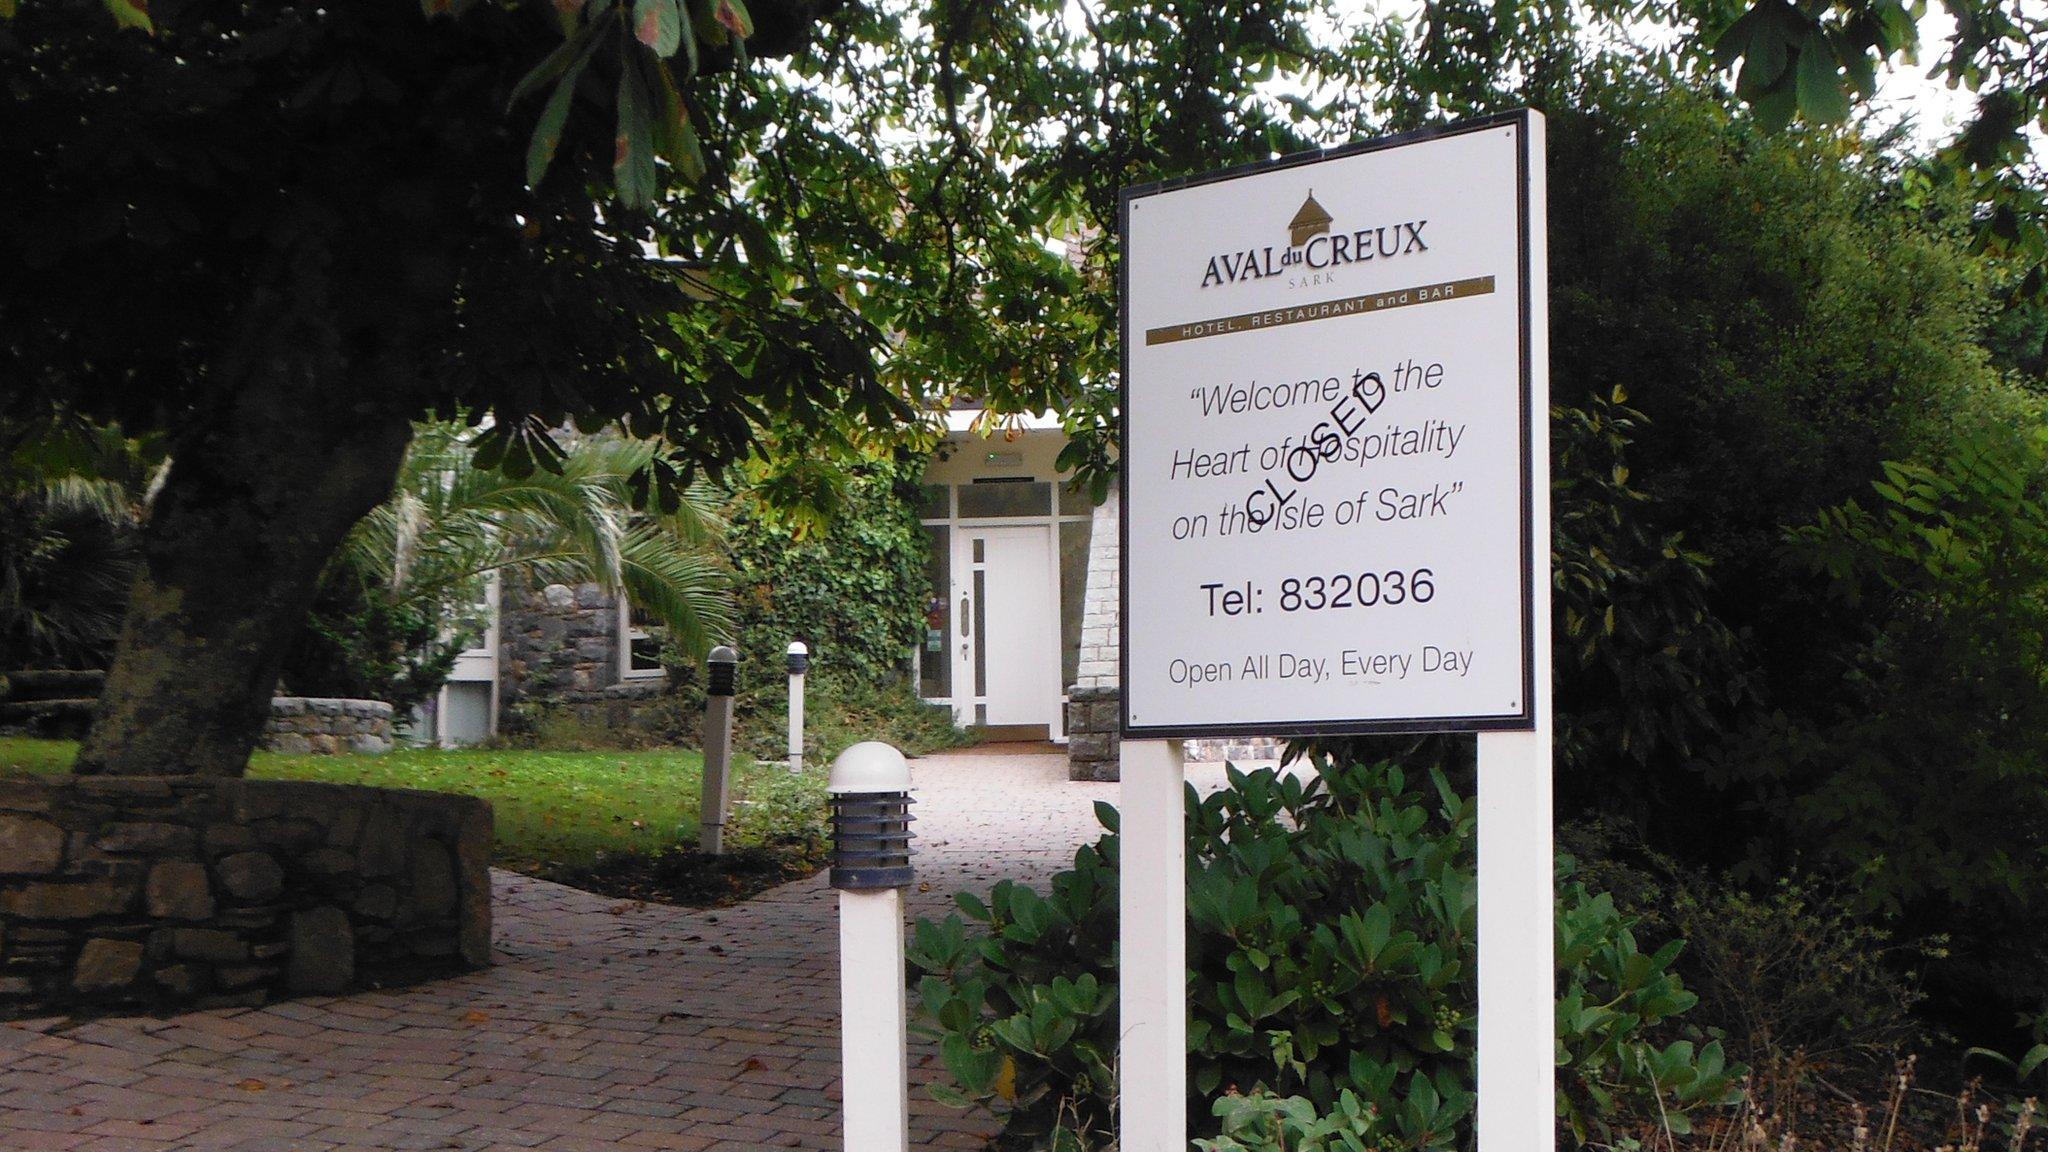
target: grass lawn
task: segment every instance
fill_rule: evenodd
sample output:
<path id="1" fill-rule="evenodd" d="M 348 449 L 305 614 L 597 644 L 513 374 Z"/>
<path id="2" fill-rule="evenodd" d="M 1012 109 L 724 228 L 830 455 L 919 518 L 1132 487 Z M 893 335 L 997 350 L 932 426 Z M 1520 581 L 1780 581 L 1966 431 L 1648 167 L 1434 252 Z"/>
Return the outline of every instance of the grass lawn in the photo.
<path id="1" fill-rule="evenodd" d="M 496 818 L 495 864 L 540 875 L 581 867 L 603 856 L 652 856 L 676 844 L 696 845 L 702 757 L 694 751 L 568 752 L 408 749 L 381 755 L 294 756 L 257 752 L 248 773 L 252 778 L 306 780 L 411 788 L 477 796 L 492 803 Z M 734 779 L 735 812 L 728 836 L 744 844 L 756 811 L 770 819 L 798 816 L 812 798 L 791 792 L 800 785 L 779 768 L 763 769 L 745 761 Z M 0 736 L 0 776 L 67 772 L 77 750 L 74 742 Z"/>

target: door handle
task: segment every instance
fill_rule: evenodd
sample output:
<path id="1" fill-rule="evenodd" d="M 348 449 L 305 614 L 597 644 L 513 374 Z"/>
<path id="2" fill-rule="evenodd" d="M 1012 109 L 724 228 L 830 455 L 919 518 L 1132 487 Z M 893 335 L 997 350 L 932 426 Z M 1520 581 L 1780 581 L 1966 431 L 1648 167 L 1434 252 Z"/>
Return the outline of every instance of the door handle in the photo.
<path id="1" fill-rule="evenodd" d="M 969 598 L 963 594 L 960 604 L 959 625 L 960 634 L 963 638 L 971 635 L 971 613 L 969 607 Z"/>

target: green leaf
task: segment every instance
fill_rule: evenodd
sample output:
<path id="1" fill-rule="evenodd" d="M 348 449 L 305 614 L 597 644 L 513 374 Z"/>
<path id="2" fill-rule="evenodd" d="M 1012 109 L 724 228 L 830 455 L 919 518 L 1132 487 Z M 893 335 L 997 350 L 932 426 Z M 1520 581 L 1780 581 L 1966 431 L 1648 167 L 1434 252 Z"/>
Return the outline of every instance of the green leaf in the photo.
<path id="1" fill-rule="evenodd" d="M 135 29 L 154 35 L 154 24 L 148 12 L 148 0 L 103 0 L 104 5 L 118 27 Z"/>
<path id="2" fill-rule="evenodd" d="M 1265 982 L 1257 973 L 1249 970 L 1239 973 L 1234 984 L 1234 989 L 1247 1014 L 1254 1021 L 1266 1014 L 1272 998 Z"/>
<path id="3" fill-rule="evenodd" d="M 687 79 L 697 75 L 701 65 L 700 57 L 699 38 L 695 25 L 696 23 L 680 0 L 678 0 L 679 24 L 679 37 L 686 65 L 683 78 Z"/>
<path id="4" fill-rule="evenodd" d="M 1850 106 L 1848 93 L 1839 79 L 1834 53 L 1823 34 L 1813 33 L 1802 41 L 1796 66 L 1799 111 L 1808 119 L 1821 123 L 1837 123 L 1847 118 Z"/>
<path id="5" fill-rule="evenodd" d="M 529 144 L 526 165 L 527 186 L 537 188 L 547 171 L 558 149 L 573 100 L 576 86 L 591 59 L 592 49 L 597 41 L 594 35 L 559 79 L 543 110 Z"/>
<path id="6" fill-rule="evenodd" d="M 550 81 L 560 77 L 589 44 L 593 34 L 592 27 L 583 27 L 562 42 L 517 83 L 507 101 L 508 111 L 526 97 Z"/>
<path id="7" fill-rule="evenodd" d="M 680 45 L 682 37 L 682 19 L 677 0 L 635 0 L 633 11 L 634 36 L 663 59 L 672 56 Z"/>
<path id="8" fill-rule="evenodd" d="M 1874 63 L 1867 53 L 1853 45 L 1839 44 L 1837 55 L 1844 68 L 1849 81 L 1859 96 L 1866 100 L 1875 96 L 1877 81 Z"/>
<path id="9" fill-rule="evenodd" d="M 17 0 L 0 0 L 0 19 L 10 19 L 14 17 L 17 11 Z"/>
<path id="10" fill-rule="evenodd" d="M 2016 1065 L 2016 1079 L 2024 1080 L 2048 1061 L 2048 1044 L 2040 1044 L 2031 1049 Z"/>
<path id="11" fill-rule="evenodd" d="M 643 207 L 651 203 L 655 194 L 655 158 L 656 144 L 650 112 L 651 101 L 638 68 L 627 62 L 621 69 L 617 100 L 618 115 L 613 172 L 617 198 L 630 207 Z"/>
<path id="12" fill-rule="evenodd" d="M 736 38 L 743 39 L 751 37 L 754 32 L 754 25 L 749 12 L 742 0 L 715 0 L 714 18 Z"/>
<path id="13" fill-rule="evenodd" d="M 656 69 L 660 81 L 662 106 L 658 124 L 661 152 L 692 184 L 702 179 L 707 168 L 696 131 L 668 68 L 665 64 L 657 64 Z"/>
<path id="14" fill-rule="evenodd" d="M 1746 11 L 1734 22 L 1715 37 L 1712 47 L 1717 65 L 1723 68 L 1732 66 L 1736 60 L 1745 58 L 1751 53 L 1751 42 L 1758 32 L 1767 22 L 1761 8 L 1753 7 Z"/>
<path id="15" fill-rule="evenodd" d="M 1743 57 L 1743 66 L 1738 76 L 1736 90 L 1739 97 L 1753 100 L 1771 89 L 1784 74 L 1788 61 L 1787 46 L 1780 30 L 1776 24 L 1760 24 Z"/>
<path id="16" fill-rule="evenodd" d="M 1789 125 L 1798 108 L 1795 85 L 1781 84 L 1753 101 L 1752 107 L 1760 125 L 1769 131 L 1778 131 Z"/>

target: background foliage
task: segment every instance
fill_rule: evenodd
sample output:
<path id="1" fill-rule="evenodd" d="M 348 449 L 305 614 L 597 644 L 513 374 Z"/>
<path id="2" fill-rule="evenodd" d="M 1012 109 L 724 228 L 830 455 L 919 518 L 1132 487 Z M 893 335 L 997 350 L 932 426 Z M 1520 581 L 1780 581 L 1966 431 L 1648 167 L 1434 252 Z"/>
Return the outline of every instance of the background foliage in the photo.
<path id="1" fill-rule="evenodd" d="M 2026 556 L 2038 554 L 2040 448 L 2018 430 L 2040 426 L 2039 387 L 1993 356 L 2000 293 L 2014 269 L 1972 250 L 1966 205 L 1880 141 L 1805 130 L 1774 135 L 1656 73 L 1613 65 L 1587 74 L 1578 109 L 1552 117 L 1552 173 L 1571 172 L 1572 208 L 1551 221 L 1552 283 L 1560 813 L 1621 818 L 1651 850 L 1750 887 L 1754 913 L 1783 916 L 1788 937 L 1807 931 L 1771 891 L 1777 876 L 1810 875 L 1819 886 L 1803 904 L 1906 941 L 1949 937 L 1943 955 L 1892 952 L 1895 974 L 1920 973 L 1936 1018 L 1978 1034 L 2000 1033 L 2015 1011 L 2037 1011 L 2048 929 L 2035 910 L 2044 750 L 2035 739 L 2048 691 L 2037 641 L 2048 579 Z"/>

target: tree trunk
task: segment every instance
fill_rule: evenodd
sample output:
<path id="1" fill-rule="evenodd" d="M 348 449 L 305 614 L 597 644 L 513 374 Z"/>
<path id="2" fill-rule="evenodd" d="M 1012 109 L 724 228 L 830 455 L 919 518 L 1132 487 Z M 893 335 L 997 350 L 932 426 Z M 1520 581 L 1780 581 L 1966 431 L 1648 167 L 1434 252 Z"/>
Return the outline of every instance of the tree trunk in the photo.
<path id="1" fill-rule="evenodd" d="M 143 534 L 143 567 L 132 590 L 119 646 L 74 771 L 83 774 L 236 776 L 242 773 L 266 722 L 286 645 L 304 624 L 320 575 L 352 526 L 389 495 L 411 433 L 406 415 L 304 411 L 276 395 L 253 397 L 232 422 L 176 456 Z M 340 435 L 333 420 L 349 419 Z"/>
<path id="2" fill-rule="evenodd" d="M 239 776 L 262 732 L 286 648 L 304 623 L 323 571 L 355 522 L 389 496 L 411 435 L 412 405 L 405 394 L 418 360 L 400 322 L 379 326 L 353 313 L 403 300 L 388 268 L 359 264 L 338 278 L 326 253 L 279 264 L 273 279 L 255 288 L 225 355 L 205 374 L 214 401 L 171 446 L 172 464 L 142 532 L 142 568 L 133 587 L 114 660 L 74 770 L 80 774 Z"/>

